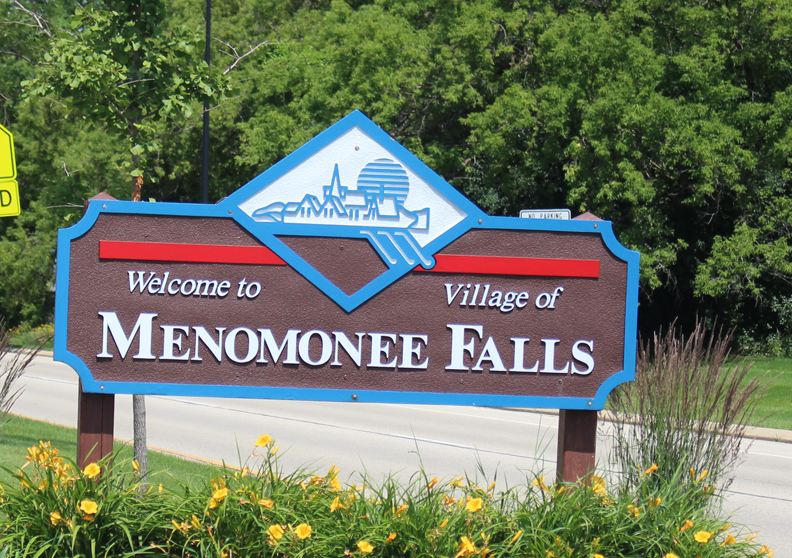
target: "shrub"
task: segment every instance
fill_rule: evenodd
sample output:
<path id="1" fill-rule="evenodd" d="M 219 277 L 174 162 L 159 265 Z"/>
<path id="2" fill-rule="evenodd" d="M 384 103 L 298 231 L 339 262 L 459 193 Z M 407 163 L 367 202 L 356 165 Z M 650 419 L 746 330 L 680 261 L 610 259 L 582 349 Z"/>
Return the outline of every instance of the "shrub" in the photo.
<path id="1" fill-rule="evenodd" d="M 707 335 L 700 321 L 688 339 L 672 326 L 666 334 L 658 333 L 647 344 L 639 343 L 635 382 L 622 384 L 609 396 L 609 407 L 616 413 L 613 428 L 615 444 L 611 459 L 623 475 L 627 486 L 635 486 L 641 483 L 641 472 L 645 463 L 656 463 L 664 473 L 655 479 L 681 478 L 677 470 L 684 463 L 697 475 L 707 470 L 710 482 L 726 488 L 732 481 L 729 475 L 744 457 L 746 428 L 754 416 L 756 405 L 767 386 L 764 378 L 755 378 L 748 382 L 744 381 L 751 364 L 745 360 L 729 360 L 731 334 Z"/>
<path id="2" fill-rule="evenodd" d="M 151 490 L 139 495 L 133 474 L 125 464 L 115 464 L 113 477 L 99 474 L 110 462 L 89 465 L 81 472 L 44 442 L 30 449 L 26 468 L 16 473 L 21 485 L 5 489 L 0 505 L 0 556 L 60 556 L 283 557 L 482 557 L 510 556 L 570 558 L 655 556 L 669 558 L 732 558 L 773 554 L 750 537 L 734 537 L 737 531 L 707 510 L 714 489 L 698 477 L 683 476 L 672 483 L 651 483 L 660 470 L 648 466 L 632 490 L 618 490 L 597 476 L 587 485 L 549 485 L 539 476 L 522 486 L 496 494 L 493 484 L 483 487 L 461 477 L 445 482 L 418 474 L 404 487 L 391 478 L 379 484 L 342 485 L 335 466 L 322 476 L 302 470 L 287 474 L 278 467 L 277 447 L 265 436 L 242 469 L 219 468 L 196 489 L 186 485 L 173 493 Z"/>

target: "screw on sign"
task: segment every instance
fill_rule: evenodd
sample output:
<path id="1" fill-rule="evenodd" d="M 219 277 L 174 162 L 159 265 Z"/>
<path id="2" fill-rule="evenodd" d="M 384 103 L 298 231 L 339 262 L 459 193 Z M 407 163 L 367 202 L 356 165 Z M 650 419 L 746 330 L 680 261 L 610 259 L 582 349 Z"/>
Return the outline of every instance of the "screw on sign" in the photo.
<path id="1" fill-rule="evenodd" d="M 16 167 L 13 140 L 13 134 L 0 124 L 0 217 L 7 216 L 18 216 L 21 212 L 18 185 L 16 181 Z"/>

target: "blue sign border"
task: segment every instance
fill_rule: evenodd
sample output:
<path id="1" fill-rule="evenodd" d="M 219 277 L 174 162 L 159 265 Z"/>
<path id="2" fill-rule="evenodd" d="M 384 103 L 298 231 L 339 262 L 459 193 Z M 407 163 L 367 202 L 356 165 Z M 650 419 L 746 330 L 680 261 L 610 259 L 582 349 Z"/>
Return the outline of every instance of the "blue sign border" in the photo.
<path id="1" fill-rule="evenodd" d="M 355 111 L 216 205 L 168 203 L 140 203 L 110 200 L 92 200 L 82 220 L 72 227 L 58 231 L 54 358 L 74 368 L 79 375 L 85 392 L 254 398 L 266 399 L 457 405 L 501 406 L 565 409 L 598 410 L 603 408 L 608 394 L 618 385 L 635 379 L 635 368 L 640 254 L 619 244 L 609 221 L 543 220 L 488 216 L 361 113 Z M 353 127 L 359 127 L 395 155 L 467 214 L 463 221 L 439 237 L 430 246 L 433 254 L 469 230 L 480 229 L 565 232 L 598 234 L 613 255 L 627 263 L 627 278 L 623 369 L 605 380 L 593 398 L 440 393 L 426 392 L 290 388 L 247 386 L 166 384 L 139 382 L 97 382 L 85 362 L 67 350 L 67 325 L 71 242 L 89 231 L 102 213 L 181 217 L 232 218 L 323 291 L 349 313 L 415 267 L 397 265 L 353 295 L 343 293 L 275 237 L 277 227 L 262 233 L 262 227 L 237 208 L 239 204 Z M 327 236 L 327 226 L 303 226 L 303 234 L 311 236 Z M 332 227 L 332 237 L 344 236 L 343 227 Z"/>

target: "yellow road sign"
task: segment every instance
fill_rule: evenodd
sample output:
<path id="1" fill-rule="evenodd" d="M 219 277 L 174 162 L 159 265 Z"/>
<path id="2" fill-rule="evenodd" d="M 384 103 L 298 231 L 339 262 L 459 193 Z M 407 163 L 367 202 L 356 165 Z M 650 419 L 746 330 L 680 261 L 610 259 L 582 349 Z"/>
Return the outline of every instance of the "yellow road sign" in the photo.
<path id="1" fill-rule="evenodd" d="M 12 133 L 0 124 L 0 217 L 9 216 L 18 216 L 21 212 L 18 184 L 16 180 L 17 174 L 13 138 Z"/>
<path id="2" fill-rule="evenodd" d="M 0 181 L 3 182 L 15 180 L 17 176 L 13 138 L 13 134 L 3 126 L 0 125 Z"/>
<path id="3" fill-rule="evenodd" d="M 0 182 L 0 217 L 11 216 L 18 216 L 21 212 L 18 185 L 16 181 L 9 181 L 5 182 Z"/>

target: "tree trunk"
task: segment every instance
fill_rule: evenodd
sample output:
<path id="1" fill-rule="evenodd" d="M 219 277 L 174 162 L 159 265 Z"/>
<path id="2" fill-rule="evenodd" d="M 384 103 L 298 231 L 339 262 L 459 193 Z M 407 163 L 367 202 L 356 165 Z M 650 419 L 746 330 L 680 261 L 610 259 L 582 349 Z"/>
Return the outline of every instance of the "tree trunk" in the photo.
<path id="1" fill-rule="evenodd" d="M 140 478 L 142 482 L 141 491 L 145 491 L 147 484 L 147 445 L 145 399 L 144 395 L 133 394 L 134 458 L 138 462 Z"/>

